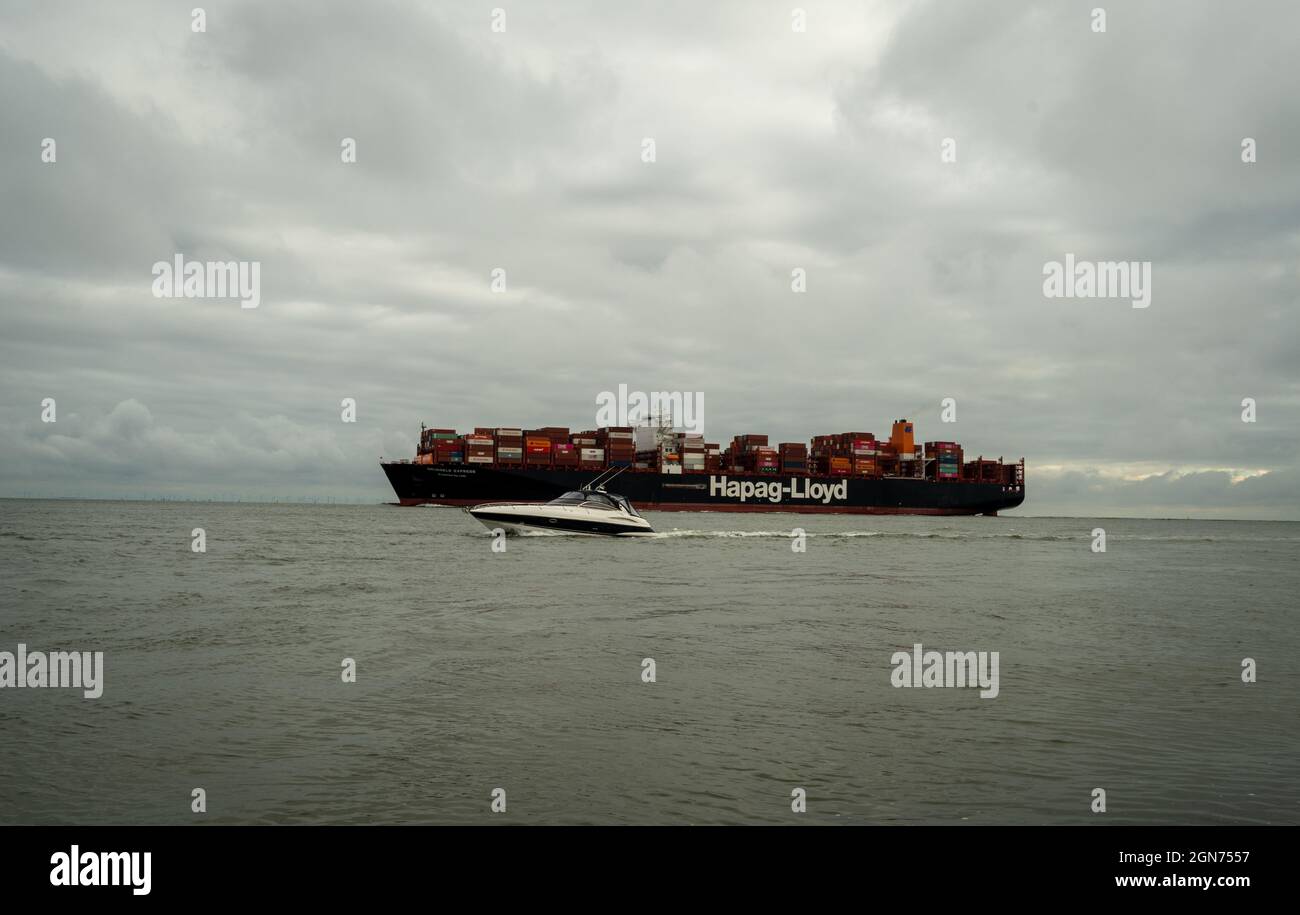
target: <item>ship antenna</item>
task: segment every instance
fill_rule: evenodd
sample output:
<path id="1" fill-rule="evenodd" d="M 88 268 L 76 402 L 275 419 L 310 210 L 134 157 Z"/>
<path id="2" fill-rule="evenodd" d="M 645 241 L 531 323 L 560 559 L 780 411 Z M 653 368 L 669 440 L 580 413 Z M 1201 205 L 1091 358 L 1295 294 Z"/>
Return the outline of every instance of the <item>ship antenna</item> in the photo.
<path id="1" fill-rule="evenodd" d="M 605 486 L 616 477 L 627 469 L 626 467 L 619 467 L 614 469 L 613 473 L 605 479 L 597 486 L 593 487 L 598 491 L 605 491 Z"/>
<path id="2" fill-rule="evenodd" d="M 609 468 L 601 472 L 598 476 L 586 484 L 581 488 L 585 491 L 595 489 L 600 485 L 603 485 L 602 480 L 610 472 Z M 623 468 L 616 468 L 620 470 Z"/>
<path id="3" fill-rule="evenodd" d="M 666 411 L 662 409 L 657 412 L 646 417 L 643 426 L 654 430 L 656 448 L 671 441 L 675 426 L 675 418 L 670 409 Z"/>

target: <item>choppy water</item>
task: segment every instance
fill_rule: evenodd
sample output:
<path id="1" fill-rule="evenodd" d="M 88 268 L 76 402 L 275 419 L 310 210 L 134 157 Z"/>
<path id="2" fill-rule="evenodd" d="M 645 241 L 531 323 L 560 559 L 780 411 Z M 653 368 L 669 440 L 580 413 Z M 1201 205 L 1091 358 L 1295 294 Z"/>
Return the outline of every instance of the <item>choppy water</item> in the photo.
<path id="1" fill-rule="evenodd" d="M 0 649 L 105 651 L 105 695 L 92 701 L 71 690 L 0 689 L 0 823 L 736 823 L 1300 823 L 1300 669 L 1295 607 L 1300 583 L 1300 523 L 692 514 L 648 515 L 664 535 L 634 541 L 542 536 L 512 538 L 498 555 L 488 533 L 457 509 L 226 504 L 0 501 Z M 1000 696 L 982 700 L 973 689 L 894 689 L 890 655 L 919 641 L 927 648 L 1000 652 Z M 206 789 L 208 813 L 190 813 L 190 790 Z M 1241 683 L 1242 658 L 1257 659 L 1259 682 Z M 791 813 L 791 789 L 806 788 L 808 813 Z M 791 551 L 790 528 L 808 530 L 807 553 Z M 1107 814 L 1090 813 L 1093 788 L 1107 789 Z M 1109 551 L 1093 554 L 1090 531 L 1105 527 Z M 490 813 L 491 790 L 506 788 L 507 812 Z M 206 529 L 207 553 L 190 552 L 192 528 Z M 342 658 L 357 659 L 357 683 L 341 682 Z M 655 659 L 657 683 L 642 683 L 642 658 Z"/>

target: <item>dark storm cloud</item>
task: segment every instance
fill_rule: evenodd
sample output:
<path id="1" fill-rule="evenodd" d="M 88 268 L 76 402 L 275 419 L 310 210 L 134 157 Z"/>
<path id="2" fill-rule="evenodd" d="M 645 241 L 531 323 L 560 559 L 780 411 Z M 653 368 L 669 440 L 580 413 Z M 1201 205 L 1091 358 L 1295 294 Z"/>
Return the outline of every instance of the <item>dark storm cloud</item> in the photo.
<path id="1" fill-rule="evenodd" d="M 915 413 L 923 437 L 961 438 L 970 453 L 1029 458 L 1032 512 L 1300 516 L 1296 487 L 1300 176 L 1288 151 L 1300 143 L 1290 46 L 1300 12 L 1290 3 L 1139 5 L 1111 8 L 1105 35 L 1090 32 L 1088 4 L 820 4 L 808 9 L 808 34 L 791 33 L 789 11 L 749 5 L 543 3 L 508 9 L 506 34 L 489 31 L 491 4 L 208 3 L 208 33 L 191 33 L 188 4 L 17 4 L 0 14 L 0 290 L 5 316 L 0 493 L 388 496 L 374 459 L 411 452 L 417 425 L 592 424 L 596 393 L 617 387 L 705 391 L 709 438 L 751 430 L 790 440 L 847 427 L 885 431 L 893 416 Z M 1043 299 L 1041 267 L 1069 251 L 1084 259 L 1152 260 L 1155 296 L 1145 312 L 1118 301 Z M 245 312 L 232 300 L 154 299 L 149 267 L 180 252 L 191 258 L 261 262 L 263 307 Z M 938 424 L 939 400 L 958 399 L 958 425 Z M 339 422 L 341 398 L 358 398 L 358 424 Z M 1241 398 L 1259 400 L 1259 423 L 1240 422 Z M 1258 139 L 1259 163 L 1240 163 L 1243 136 Z M 58 164 L 40 163 L 40 140 L 58 139 Z M 791 268 L 808 270 L 808 293 L 790 293 Z M 58 399 L 58 423 L 39 422 L 43 397 Z M 341 138 L 357 139 L 358 163 L 340 163 Z M 957 139 L 958 163 L 939 162 L 942 138 Z M 490 271 L 507 269 L 509 292 L 489 291 Z M 658 162 L 640 161 L 642 138 L 656 139 Z"/>

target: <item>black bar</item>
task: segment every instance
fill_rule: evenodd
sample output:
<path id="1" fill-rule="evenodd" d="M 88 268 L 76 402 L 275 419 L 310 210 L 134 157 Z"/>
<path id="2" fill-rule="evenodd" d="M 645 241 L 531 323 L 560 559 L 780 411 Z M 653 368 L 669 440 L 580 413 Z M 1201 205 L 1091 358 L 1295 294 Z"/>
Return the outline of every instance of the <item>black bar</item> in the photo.
<path id="1" fill-rule="evenodd" d="M 633 828 L 381 827 L 13 827 L 0 830 L 0 872 L 8 901 L 35 895 L 53 900 L 142 899 L 212 903 L 279 898 L 335 904 L 415 891 L 474 889 L 484 901 L 531 887 L 568 885 L 579 894 L 607 885 L 625 894 L 607 900 L 680 902 L 686 886 L 726 887 L 737 897 L 762 897 L 776 885 L 817 896 L 846 894 L 863 902 L 955 901 L 954 889 L 970 890 L 987 904 L 1019 899 L 1059 902 L 1100 895 L 1146 902 L 1199 898 L 1230 905 L 1254 890 L 1282 892 L 1291 836 L 1278 827 L 853 827 L 837 830 Z M 53 886 L 51 857 L 75 847 L 79 852 L 149 852 L 149 893 L 137 895 L 126 878 L 120 886 Z M 1191 878 L 1246 880 L 1248 885 L 1187 886 Z M 1118 885 L 1132 878 L 1154 880 L 1155 886 Z M 1183 885 L 1160 885 L 1167 878 L 1184 881 Z"/>

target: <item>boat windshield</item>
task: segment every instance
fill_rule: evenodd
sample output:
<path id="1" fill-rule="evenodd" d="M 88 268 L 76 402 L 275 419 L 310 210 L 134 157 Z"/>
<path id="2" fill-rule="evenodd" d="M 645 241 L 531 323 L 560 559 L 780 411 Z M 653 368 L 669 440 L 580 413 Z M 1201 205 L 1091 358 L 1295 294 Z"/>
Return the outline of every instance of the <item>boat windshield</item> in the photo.
<path id="1" fill-rule="evenodd" d="M 576 505 L 581 503 L 587 499 L 587 494 L 582 492 L 572 491 L 564 494 L 553 500 L 547 504 L 571 504 Z"/>
<path id="2" fill-rule="evenodd" d="M 624 497 L 620 495 L 612 495 L 608 496 L 625 512 L 633 516 L 640 517 L 630 502 Z"/>
<path id="3" fill-rule="evenodd" d="M 564 494 L 548 503 L 554 505 L 583 505 L 587 507 L 611 511 L 624 511 L 633 515 L 637 514 L 624 497 L 595 491 L 572 491 Z"/>

